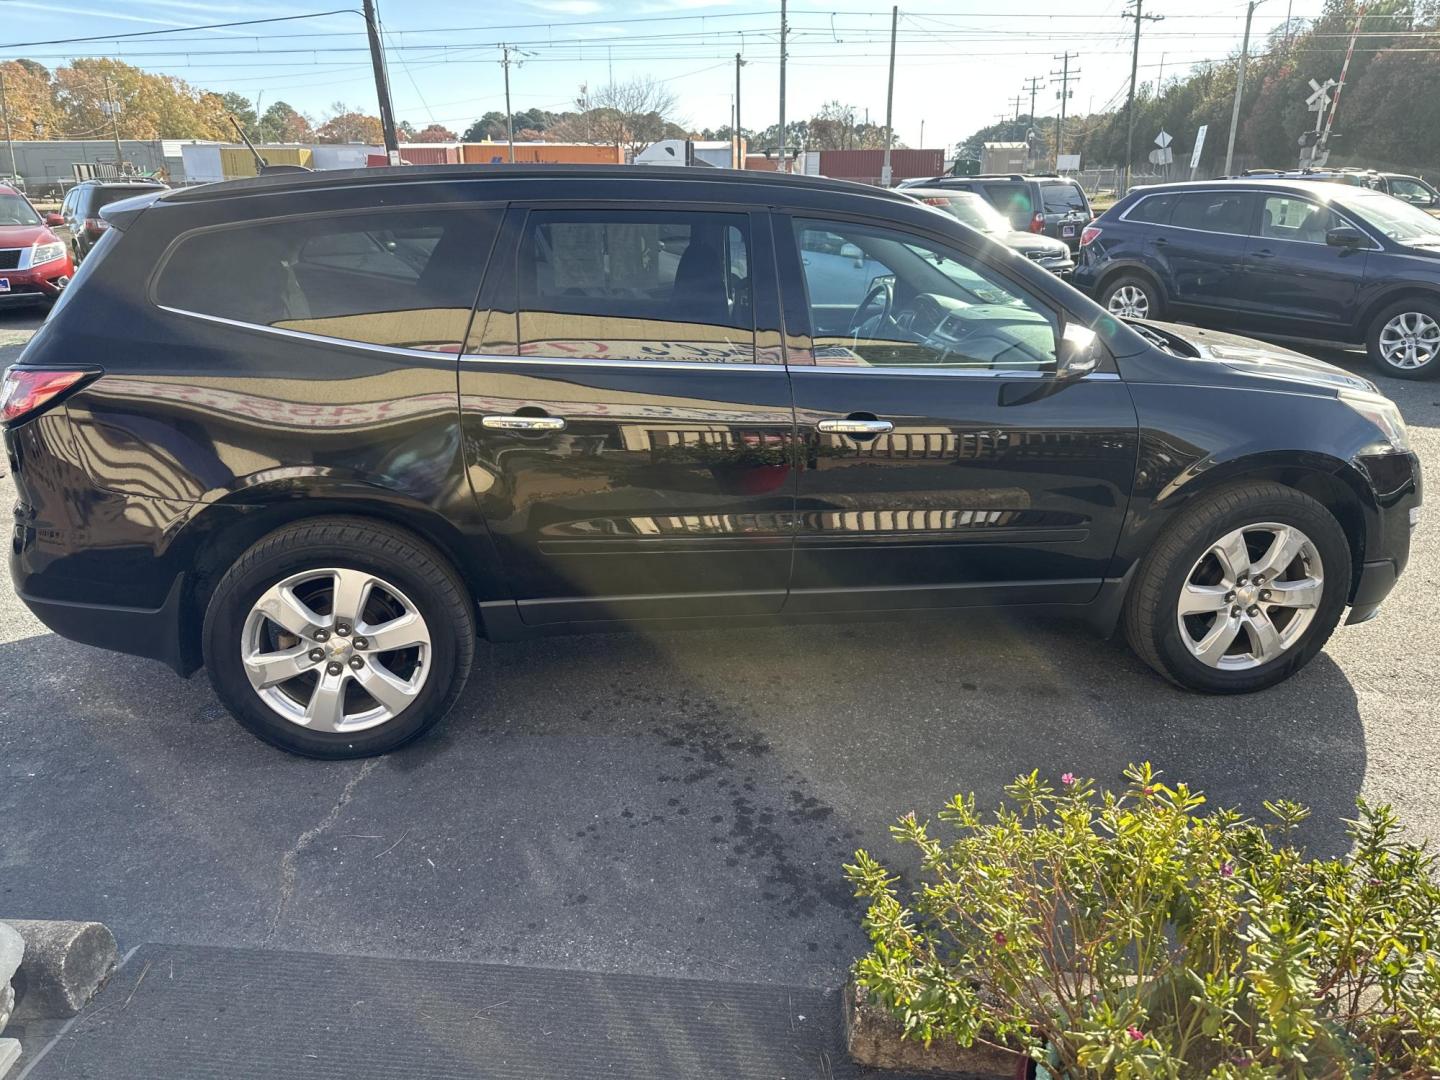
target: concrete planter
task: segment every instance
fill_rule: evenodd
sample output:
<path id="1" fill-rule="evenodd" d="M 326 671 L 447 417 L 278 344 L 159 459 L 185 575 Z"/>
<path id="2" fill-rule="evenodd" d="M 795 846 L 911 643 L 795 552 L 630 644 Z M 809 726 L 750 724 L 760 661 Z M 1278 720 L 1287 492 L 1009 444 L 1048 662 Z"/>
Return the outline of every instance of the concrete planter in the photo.
<path id="1" fill-rule="evenodd" d="M 902 1024 L 882 1008 L 866 1002 L 852 980 L 846 983 L 843 994 L 846 1043 L 851 1058 L 860 1065 L 875 1069 L 927 1073 L 963 1080 L 1013 1080 L 1026 1075 L 1027 1059 L 1019 1053 L 981 1044 L 966 1048 L 953 1043 L 934 1042 L 927 1048 L 922 1042 L 902 1038 Z"/>

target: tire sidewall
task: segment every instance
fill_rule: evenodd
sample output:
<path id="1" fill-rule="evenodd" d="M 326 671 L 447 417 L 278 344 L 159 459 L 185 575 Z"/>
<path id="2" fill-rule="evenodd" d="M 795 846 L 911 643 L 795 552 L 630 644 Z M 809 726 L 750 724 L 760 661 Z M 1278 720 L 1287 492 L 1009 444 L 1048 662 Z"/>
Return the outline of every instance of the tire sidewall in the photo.
<path id="1" fill-rule="evenodd" d="M 1109 313 L 1109 302 L 1114 293 L 1126 286 L 1133 286 L 1143 291 L 1149 301 L 1149 310 L 1144 318 L 1157 320 L 1163 318 L 1165 304 L 1163 296 L 1157 284 L 1146 276 L 1133 273 L 1122 273 L 1117 277 L 1111 280 L 1102 291 L 1099 301 L 1100 305 Z"/>
<path id="2" fill-rule="evenodd" d="M 1440 355 L 1419 368 L 1411 369 L 1397 368 L 1386 361 L 1380 352 L 1379 339 L 1385 325 L 1399 314 L 1410 312 L 1423 313 L 1440 323 L 1440 301 L 1427 298 L 1417 298 L 1398 302 L 1387 307 L 1373 319 L 1367 333 L 1366 342 L 1369 359 L 1376 369 L 1391 377 L 1410 380 L 1434 379 L 1440 376 Z"/>
<path id="3" fill-rule="evenodd" d="M 207 609 L 202 633 L 205 664 L 213 686 L 237 720 L 257 737 L 291 752 L 311 757 L 340 758 L 369 756 L 392 750 L 419 736 L 440 718 L 461 664 L 460 633 L 473 633 L 442 595 L 412 564 L 381 551 L 337 551 L 334 545 L 301 542 L 283 549 L 221 581 Z M 265 590 L 292 574 L 328 567 L 352 569 L 375 574 L 397 587 L 418 607 L 430 633 L 430 671 L 417 698 L 397 716 L 378 726 L 351 733 L 312 732 L 283 718 L 270 709 L 252 688 L 241 660 L 241 635 L 250 610 Z"/>
<path id="4" fill-rule="evenodd" d="M 1186 686 L 1215 693 L 1246 693 L 1280 683 L 1309 662 L 1320 650 L 1339 621 L 1348 600 L 1351 570 L 1349 545 L 1339 524 L 1319 503 L 1308 506 L 1291 502 L 1259 501 L 1205 520 L 1165 573 L 1161 588 L 1165 607 L 1154 619 L 1156 649 L 1168 669 Z M 1312 540 L 1321 558 L 1325 589 L 1316 615 L 1300 640 L 1270 662 L 1244 671 L 1226 671 L 1208 666 L 1192 655 L 1183 642 L 1176 615 L 1179 594 L 1192 568 L 1214 542 L 1234 529 L 1267 521 L 1296 526 Z"/>

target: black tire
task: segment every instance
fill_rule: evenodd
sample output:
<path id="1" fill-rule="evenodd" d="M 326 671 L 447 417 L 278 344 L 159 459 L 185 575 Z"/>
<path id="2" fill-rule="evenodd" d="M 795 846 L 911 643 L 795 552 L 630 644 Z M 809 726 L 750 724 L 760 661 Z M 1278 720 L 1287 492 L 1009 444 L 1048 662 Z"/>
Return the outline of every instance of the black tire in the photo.
<path id="1" fill-rule="evenodd" d="M 1180 687 L 1214 693 L 1248 693 L 1277 684 L 1298 671 L 1319 652 L 1337 625 L 1348 598 L 1351 576 L 1351 552 L 1345 533 L 1332 514 L 1318 502 L 1296 490 L 1268 482 L 1245 482 L 1217 490 L 1186 510 L 1168 526 L 1142 562 L 1126 599 L 1124 618 L 1126 636 L 1133 650 L 1156 671 Z M 1265 521 L 1297 528 L 1313 541 L 1323 568 L 1323 590 L 1314 617 L 1302 634 L 1273 660 L 1245 670 L 1230 670 L 1209 666 L 1193 655 L 1182 641 L 1178 612 L 1179 598 L 1190 572 L 1215 542 L 1233 530 Z"/>
<path id="2" fill-rule="evenodd" d="M 1402 300 L 1383 309 L 1371 322 L 1366 335 L 1367 352 L 1372 365 L 1385 374 L 1397 378 L 1415 380 L 1440 377 L 1440 349 L 1427 361 L 1416 367 L 1399 367 L 1387 360 L 1381 346 L 1381 336 L 1390 320 L 1407 315 L 1414 316 L 1440 326 L 1440 302 L 1422 297 L 1416 297 Z"/>
<path id="3" fill-rule="evenodd" d="M 365 757 L 386 753 L 414 740 L 435 725 L 451 707 L 464 687 L 474 655 L 476 627 L 468 592 L 446 559 L 432 547 L 403 529 L 364 519 L 333 517 L 296 522 L 266 536 L 248 549 L 220 580 L 206 608 L 202 637 L 205 662 L 215 691 L 235 718 L 256 736 L 289 752 L 313 758 L 334 759 Z M 429 635 L 429 671 L 411 703 L 391 718 L 366 730 L 343 732 L 312 731 L 272 710 L 252 687 L 241 658 L 243 630 L 249 613 L 266 589 L 294 574 L 330 567 L 364 571 L 398 587 L 419 611 Z"/>
<path id="4" fill-rule="evenodd" d="M 1163 320 L 1165 313 L 1165 302 L 1162 292 L 1154 280 L 1144 274 L 1134 273 L 1122 273 L 1105 283 L 1098 299 L 1099 304 L 1109 312 L 1112 299 L 1121 289 L 1134 288 L 1144 295 L 1147 310 L 1143 316 L 1135 316 L 1155 320 Z"/>

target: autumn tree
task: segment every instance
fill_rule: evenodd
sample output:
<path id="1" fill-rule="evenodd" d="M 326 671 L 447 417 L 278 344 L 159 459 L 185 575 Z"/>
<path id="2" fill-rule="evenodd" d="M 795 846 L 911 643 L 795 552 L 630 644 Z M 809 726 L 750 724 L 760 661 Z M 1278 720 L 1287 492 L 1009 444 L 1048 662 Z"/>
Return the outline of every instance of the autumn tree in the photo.
<path id="1" fill-rule="evenodd" d="M 661 139 L 686 136 L 685 129 L 674 122 L 675 95 L 662 84 L 647 76 L 622 83 L 610 83 L 592 91 L 583 84 L 576 99 L 576 113 L 556 123 L 549 131 L 556 141 L 570 141 L 623 146 L 630 155 Z"/>
<path id="2" fill-rule="evenodd" d="M 257 137 L 262 141 L 274 143 L 303 143 L 315 141 L 315 131 L 311 120 L 284 101 L 277 101 L 267 108 L 256 124 Z"/>
<path id="3" fill-rule="evenodd" d="M 46 137 L 57 137 L 60 133 L 61 114 L 55 103 L 51 73 L 43 66 L 31 60 L 21 60 L 0 62 L 0 76 L 3 76 L 10 127 L 15 137 L 23 139 Z"/>
<path id="4" fill-rule="evenodd" d="M 432 123 L 412 135 L 410 141 L 421 143 L 442 143 L 459 141 L 456 133 L 437 123 Z"/>
<path id="5" fill-rule="evenodd" d="M 352 110 L 342 102 L 337 102 L 331 106 L 331 115 L 315 132 L 316 140 L 323 143 L 360 143 L 375 145 L 383 144 L 383 133 L 381 123 L 378 118 Z"/>
<path id="6" fill-rule="evenodd" d="M 118 126 L 120 137 L 132 139 L 184 138 L 221 139 L 229 137 L 222 99 L 217 95 L 204 93 L 175 77 L 144 72 L 138 68 L 110 58 L 80 58 L 54 72 L 54 100 L 67 136 L 75 138 L 101 138 L 111 134 L 114 126 Z M 112 123 L 110 104 L 113 100 L 115 117 Z"/>

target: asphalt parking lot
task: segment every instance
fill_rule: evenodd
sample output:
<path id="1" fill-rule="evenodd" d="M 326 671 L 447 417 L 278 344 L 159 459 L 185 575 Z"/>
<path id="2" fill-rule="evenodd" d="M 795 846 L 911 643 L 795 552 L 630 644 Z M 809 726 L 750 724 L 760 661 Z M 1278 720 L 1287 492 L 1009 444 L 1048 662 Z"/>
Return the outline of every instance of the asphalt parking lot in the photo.
<path id="1" fill-rule="evenodd" d="M 77 646 L 48 633 L 16 600 L 7 580 L 0 590 L 0 911 L 10 917 L 99 919 L 114 928 L 123 948 L 148 942 L 241 946 L 832 987 L 865 943 L 839 866 L 858 844 L 890 854 L 886 825 L 907 809 L 933 810 L 956 791 L 973 790 L 987 803 L 1019 771 L 1079 772 L 1117 783 L 1125 763 L 1145 759 L 1207 791 L 1212 801 L 1258 811 L 1262 799 L 1289 796 L 1315 808 L 1304 837 L 1317 854 L 1339 854 L 1355 796 L 1395 803 L 1418 835 L 1440 844 L 1437 601 L 1440 596 L 1440 544 L 1435 521 L 1423 521 L 1408 570 L 1377 622 L 1339 630 L 1322 656 L 1295 680 L 1253 697 L 1203 698 L 1164 685 L 1118 641 L 1097 641 L 1079 627 L 972 619 L 914 624 L 623 634 L 482 647 L 464 698 L 436 735 L 387 759 L 332 764 L 295 759 L 257 742 L 228 719 L 202 675 L 183 682 L 160 665 Z M 1381 382 L 1402 408 L 1431 477 L 1440 476 L 1440 383 Z M 37 318 L 0 312 L 0 362 L 10 361 Z M 1361 371 L 1363 357 L 1325 354 Z"/>

